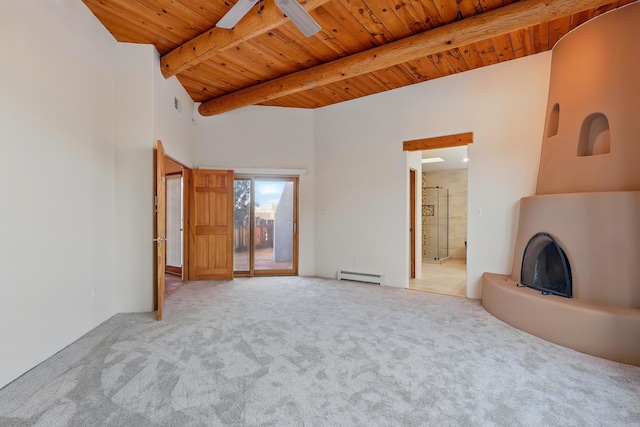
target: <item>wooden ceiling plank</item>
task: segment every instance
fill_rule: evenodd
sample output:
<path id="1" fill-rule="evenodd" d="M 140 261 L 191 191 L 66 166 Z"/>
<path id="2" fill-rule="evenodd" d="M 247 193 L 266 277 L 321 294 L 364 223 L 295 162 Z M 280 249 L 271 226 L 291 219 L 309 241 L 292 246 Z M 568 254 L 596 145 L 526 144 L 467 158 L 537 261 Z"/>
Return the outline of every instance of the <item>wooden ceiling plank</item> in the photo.
<path id="1" fill-rule="evenodd" d="M 414 9 L 424 24 L 428 29 L 432 29 L 440 26 L 446 23 L 442 18 L 437 7 L 432 1 L 428 0 L 408 0 L 412 5 Z"/>
<path id="2" fill-rule="evenodd" d="M 524 31 L 523 38 L 524 48 L 525 54 L 526 56 L 534 54 L 533 47 L 533 39 L 532 28 L 530 27 L 523 30 L 521 31 Z"/>
<path id="3" fill-rule="evenodd" d="M 107 29 L 112 34 L 114 38 L 120 42 L 138 43 L 155 44 L 156 48 L 159 52 L 163 50 L 168 52 L 176 43 L 166 39 L 148 30 L 150 29 L 140 27 L 136 25 L 122 25 L 122 18 L 100 7 L 96 7 L 87 1 L 83 0 L 85 4 Z"/>
<path id="4" fill-rule="evenodd" d="M 591 19 L 593 14 L 593 10 L 588 10 L 590 11 L 583 11 L 578 13 L 571 16 L 570 28 L 569 29 L 570 31 L 574 29 Z"/>
<path id="5" fill-rule="evenodd" d="M 330 105 L 341 102 L 342 97 L 338 97 L 338 95 L 335 90 L 328 89 L 328 88 L 324 86 L 322 87 L 317 87 L 312 90 L 305 93 L 307 95 L 316 102 L 319 102 L 322 106 Z M 285 105 L 286 100 L 281 100 L 280 105 Z"/>
<path id="6" fill-rule="evenodd" d="M 546 21 L 540 24 L 539 23 L 540 33 L 540 42 L 542 51 L 548 51 L 550 47 L 549 44 L 549 23 L 550 22 Z"/>
<path id="7" fill-rule="evenodd" d="M 284 63 L 281 59 L 273 56 L 259 47 L 253 42 L 247 42 L 237 47 L 233 55 L 229 53 L 221 55 L 221 57 L 228 58 L 259 75 L 265 80 L 270 80 L 279 77 L 288 73 L 288 65 Z"/>
<path id="8" fill-rule="evenodd" d="M 490 65 L 495 64 L 499 62 L 493 43 L 491 39 L 477 41 L 474 44 L 481 58 L 484 65 Z"/>
<path id="9" fill-rule="evenodd" d="M 436 68 L 441 74 L 443 76 L 451 75 L 457 73 L 453 67 L 445 57 L 444 52 L 439 52 L 428 56 L 428 57 Z"/>
<path id="10" fill-rule="evenodd" d="M 301 108 L 307 109 L 311 108 L 317 108 L 323 106 L 320 104 L 315 102 L 313 99 L 305 97 L 299 96 L 302 94 L 295 94 L 290 96 L 258 104 L 262 106 L 274 106 L 278 107 Z"/>
<path id="11" fill-rule="evenodd" d="M 382 44 L 360 23 L 340 1 L 333 1 L 327 3 L 322 6 L 323 9 L 338 22 L 339 22 L 346 32 L 359 42 L 364 49 L 367 49 L 378 46 Z"/>
<path id="12" fill-rule="evenodd" d="M 207 75 L 212 79 L 215 80 L 217 73 L 228 73 L 241 78 L 251 79 L 257 82 L 266 80 L 263 74 L 255 71 L 255 67 L 253 63 L 250 63 L 251 67 L 247 67 L 247 63 L 243 59 L 229 53 L 223 53 L 214 60 L 208 60 L 197 65 L 182 73 L 181 74 L 195 73 Z"/>
<path id="13" fill-rule="evenodd" d="M 433 28 L 424 23 L 420 16 L 414 8 L 412 3 L 406 0 L 388 0 L 389 5 L 406 28 L 413 34 L 420 33 Z"/>
<path id="14" fill-rule="evenodd" d="M 176 0 L 185 7 L 189 8 L 195 13 L 204 18 L 209 24 L 206 29 L 210 28 L 210 22 L 217 22 L 230 8 L 222 2 L 216 2 L 208 0 Z"/>
<path id="15" fill-rule="evenodd" d="M 329 61 L 334 58 L 332 50 L 328 48 L 319 40 L 313 37 L 306 40 L 305 43 L 298 43 L 296 39 L 291 38 L 295 36 L 286 30 L 286 28 L 281 27 L 277 29 L 274 29 L 271 33 L 285 44 L 296 50 L 299 50 L 304 55 L 308 57 L 307 62 L 316 62 L 321 63 Z"/>
<path id="16" fill-rule="evenodd" d="M 321 63 L 315 56 L 309 55 L 307 51 L 301 49 L 302 44 L 294 44 L 288 43 L 273 32 L 268 33 L 269 43 L 273 48 L 275 50 L 285 57 L 294 61 L 299 67 L 304 68 L 312 67 Z"/>
<path id="17" fill-rule="evenodd" d="M 392 84 L 393 78 L 396 75 L 390 75 L 386 68 L 383 70 L 374 71 L 374 72 L 355 77 L 350 80 L 355 82 L 354 84 L 358 85 L 362 91 L 370 95 L 380 92 L 384 88 Z"/>
<path id="18" fill-rule="evenodd" d="M 159 18 L 157 12 L 141 6 L 135 2 L 130 2 L 123 0 L 110 0 L 109 2 L 98 0 L 82 0 L 86 5 L 91 4 L 95 8 L 106 11 L 131 24 L 147 30 L 152 33 L 176 44 L 181 44 L 186 36 L 186 32 L 172 28 L 168 21 Z M 122 23 L 116 23 L 117 26 L 122 26 Z"/>
<path id="19" fill-rule="evenodd" d="M 515 59 L 515 55 L 513 45 L 509 34 L 502 34 L 504 35 L 495 36 L 492 40 L 499 62 L 502 62 L 510 60 Z"/>
<path id="20" fill-rule="evenodd" d="M 395 40 L 401 39 L 411 35 L 411 32 L 397 16 L 390 5 L 383 0 L 363 0 L 363 1 L 373 13 L 391 36 Z"/>
<path id="21" fill-rule="evenodd" d="M 482 59 L 474 43 L 469 45 L 462 46 L 458 48 L 458 49 L 470 70 L 477 68 L 484 66 Z"/>
<path id="22" fill-rule="evenodd" d="M 324 92 L 316 91 L 309 91 L 305 92 L 302 92 L 278 99 L 273 101 L 280 103 L 280 106 L 290 105 L 290 98 L 296 103 L 298 99 L 304 102 L 308 105 L 312 105 L 314 109 L 315 108 L 333 103 L 333 98 L 325 97 Z"/>
<path id="23" fill-rule="evenodd" d="M 461 15 L 460 9 L 455 1 L 445 0 L 432 0 L 433 3 L 438 11 L 443 22 L 446 24 L 454 22 L 458 17 L 459 13 Z M 424 1 L 430 1 L 426 0 Z"/>
<path id="24" fill-rule="evenodd" d="M 377 71 L 381 74 L 379 75 L 386 77 L 387 81 L 383 83 L 379 78 L 371 78 L 381 87 L 383 87 L 388 90 L 401 87 L 420 82 L 420 80 L 410 67 L 406 67 L 403 63 Z M 371 75 L 373 73 L 368 73 L 367 76 Z"/>
<path id="25" fill-rule="evenodd" d="M 444 52 L 445 57 L 454 69 L 456 73 L 462 72 L 470 70 L 470 68 L 458 48 L 452 49 Z"/>
<path id="26" fill-rule="evenodd" d="M 190 78 L 192 75 L 187 76 L 180 74 L 182 75 L 176 76 L 178 80 L 191 97 L 194 102 L 201 102 L 213 96 L 221 96 L 230 93 L 234 90 L 234 86 L 230 85 L 223 86 L 217 81 L 218 85 L 215 88 L 208 83 L 203 83 L 199 81 L 196 81 Z"/>
<path id="27" fill-rule="evenodd" d="M 228 92 L 227 87 L 245 87 L 257 84 L 266 80 L 263 76 L 256 74 L 242 66 L 226 61 L 222 64 L 211 61 L 208 61 L 180 74 L 179 76 L 186 76 L 203 84 L 213 85 L 215 87 L 219 87 Z"/>
<path id="28" fill-rule="evenodd" d="M 298 59 L 289 55 L 285 55 L 283 51 L 286 47 L 281 44 L 278 39 L 273 40 L 273 42 L 269 36 L 261 36 L 244 43 L 243 46 L 249 46 L 261 57 L 265 58 L 265 60 L 283 67 L 286 73 L 293 71 L 297 71 L 306 67 L 303 58 L 296 52 L 289 49 L 288 52 L 295 55 Z"/>
<path id="29" fill-rule="evenodd" d="M 161 69 L 164 77 L 168 78 L 196 64 L 212 57 L 218 53 L 236 46 L 249 39 L 268 32 L 289 21 L 273 3 L 265 7 L 261 14 L 249 14 L 242 19 L 233 30 L 222 29 L 214 27 L 180 46 L 161 58 Z M 331 0 L 307 0 L 303 5 L 307 11 L 314 9 Z"/>
<path id="30" fill-rule="evenodd" d="M 284 25 L 272 31 L 274 34 L 286 43 L 297 49 L 302 49 L 303 52 L 307 53 L 315 59 L 322 63 L 335 59 L 335 52 L 318 38 L 312 37 L 305 39 L 304 43 L 299 43 L 300 38 L 299 38 L 297 30 L 290 25 Z"/>
<path id="31" fill-rule="evenodd" d="M 164 21 L 169 19 L 174 27 L 177 22 L 186 30 L 191 30 L 188 40 L 210 27 L 210 21 L 201 15 L 195 12 L 190 8 L 175 0 L 159 2 L 158 0 L 134 0 L 139 4 L 151 10 L 155 11 L 158 16 Z M 134 1 L 129 0 L 128 3 L 134 3 Z"/>
<path id="32" fill-rule="evenodd" d="M 615 9 L 617 2 L 613 2 L 605 5 L 600 6 L 595 8 L 593 15 L 593 17 L 598 16 L 611 10 Z"/>
<path id="33" fill-rule="evenodd" d="M 380 45 L 396 40 L 396 39 L 381 22 L 368 5 L 361 0 L 337 0 L 360 24 L 376 41 Z"/>
<path id="34" fill-rule="evenodd" d="M 421 73 L 416 67 L 416 62 L 412 61 L 410 64 L 409 62 L 396 65 L 391 69 L 396 69 L 402 75 L 403 79 L 397 87 L 401 87 L 409 85 L 423 82 L 432 79 L 425 73 Z M 424 62 L 430 62 L 429 60 Z"/>
<path id="35" fill-rule="evenodd" d="M 340 56 L 344 56 L 345 53 L 350 54 L 357 53 L 373 46 L 369 44 L 363 44 L 352 35 L 349 32 L 345 27 L 328 12 L 323 7 L 319 7 L 314 11 L 313 16 L 320 25 L 321 29 L 315 36 L 321 39 L 330 45 L 339 46 L 341 51 Z"/>
<path id="36" fill-rule="evenodd" d="M 509 34 L 513 48 L 515 58 L 521 58 L 527 55 L 525 54 L 524 39 L 524 30 L 518 30 Z"/>
<path id="37" fill-rule="evenodd" d="M 425 57 L 426 58 L 421 58 L 411 61 L 406 62 L 405 64 L 416 78 L 421 81 L 431 80 L 443 77 L 430 59 Z"/>
<path id="38" fill-rule="evenodd" d="M 586 8 L 592 8 L 600 4 L 606 4 L 601 0 L 558 0 L 551 2 L 544 0 L 526 0 L 446 25 L 426 32 L 311 68 L 208 101 L 200 105 L 199 110 L 202 115 L 211 115 L 295 93 L 418 58 L 427 55 L 431 55 L 464 45 L 479 42 L 489 37 L 505 34 L 560 16 L 566 16 Z"/>
<path id="39" fill-rule="evenodd" d="M 463 18 L 465 18 L 476 15 L 479 13 L 482 13 L 482 8 L 477 0 L 461 0 L 456 3 L 458 3 L 458 7 L 460 11 Z"/>
<path id="40" fill-rule="evenodd" d="M 359 78 L 352 80 L 347 80 L 335 83 L 325 86 L 326 89 L 330 90 L 334 93 L 336 93 L 336 98 L 340 98 L 340 102 L 365 96 L 369 95 L 376 92 L 369 90 L 361 84 L 358 83 Z"/>
<path id="41" fill-rule="evenodd" d="M 403 151 L 420 151 L 430 149 L 443 148 L 467 145 L 473 143 L 473 132 L 464 133 L 437 137 L 403 141 Z"/>
<path id="42" fill-rule="evenodd" d="M 479 0 L 479 2 L 482 12 L 487 12 L 495 9 L 501 7 L 505 6 L 504 5 L 502 0 Z"/>
<path id="43" fill-rule="evenodd" d="M 567 16 L 550 21 L 549 26 L 549 47 L 551 48 L 569 31 L 569 27 L 571 19 L 571 17 Z"/>

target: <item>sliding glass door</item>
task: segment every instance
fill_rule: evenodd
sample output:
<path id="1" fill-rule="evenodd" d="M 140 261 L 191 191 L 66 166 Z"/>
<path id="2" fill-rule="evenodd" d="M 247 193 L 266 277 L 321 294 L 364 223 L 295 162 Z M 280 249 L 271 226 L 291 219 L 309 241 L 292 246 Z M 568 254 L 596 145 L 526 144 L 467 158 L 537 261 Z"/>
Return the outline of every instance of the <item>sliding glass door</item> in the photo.
<path id="1" fill-rule="evenodd" d="M 297 177 L 274 177 L 236 176 L 234 183 L 234 274 L 239 276 L 244 275 L 297 275 Z"/>

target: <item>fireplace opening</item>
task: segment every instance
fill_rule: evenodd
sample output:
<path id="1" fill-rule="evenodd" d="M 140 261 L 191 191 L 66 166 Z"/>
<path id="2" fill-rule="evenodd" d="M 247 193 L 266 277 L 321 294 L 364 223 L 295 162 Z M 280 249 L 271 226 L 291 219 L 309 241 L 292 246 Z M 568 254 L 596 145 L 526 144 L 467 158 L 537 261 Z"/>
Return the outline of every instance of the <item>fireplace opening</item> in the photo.
<path id="1" fill-rule="evenodd" d="M 552 294 L 568 298 L 572 298 L 572 282 L 570 266 L 567 257 L 562 249 L 550 234 L 541 232 L 534 235 L 529 241 L 524 252 L 521 270 L 521 284 L 540 291 L 544 294 Z"/>

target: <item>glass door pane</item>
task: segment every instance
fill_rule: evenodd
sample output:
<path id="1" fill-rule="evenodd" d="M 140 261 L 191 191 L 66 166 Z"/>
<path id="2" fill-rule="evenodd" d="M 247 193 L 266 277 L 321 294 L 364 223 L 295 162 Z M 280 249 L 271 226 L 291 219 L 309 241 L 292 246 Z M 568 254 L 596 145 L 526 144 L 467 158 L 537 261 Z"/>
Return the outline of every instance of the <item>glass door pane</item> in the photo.
<path id="1" fill-rule="evenodd" d="M 254 235 L 254 270 L 273 271 L 293 270 L 294 240 L 295 226 L 295 202 L 294 181 L 285 179 L 273 179 L 255 178 Z"/>
<path id="2" fill-rule="evenodd" d="M 251 263 L 250 249 L 251 235 L 250 224 L 251 226 L 251 209 L 252 193 L 251 189 L 252 179 L 235 179 L 234 181 L 234 271 L 239 272 L 249 272 Z"/>

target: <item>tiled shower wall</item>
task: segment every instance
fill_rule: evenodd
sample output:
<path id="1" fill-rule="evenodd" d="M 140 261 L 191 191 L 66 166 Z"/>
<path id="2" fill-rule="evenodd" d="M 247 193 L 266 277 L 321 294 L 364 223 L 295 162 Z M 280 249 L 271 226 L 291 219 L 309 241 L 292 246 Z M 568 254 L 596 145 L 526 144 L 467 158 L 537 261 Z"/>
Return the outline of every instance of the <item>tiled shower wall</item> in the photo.
<path id="1" fill-rule="evenodd" d="M 466 249 L 465 244 L 467 232 L 467 169 L 459 169 L 455 170 L 427 172 L 422 174 L 422 187 L 430 187 L 439 186 L 449 189 L 449 257 L 460 259 L 466 259 Z M 424 251 L 425 243 L 433 238 L 433 231 L 426 224 L 423 218 L 423 256 L 424 258 Z"/>

